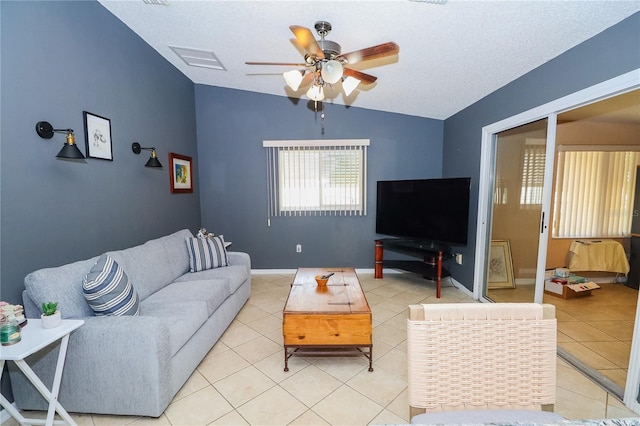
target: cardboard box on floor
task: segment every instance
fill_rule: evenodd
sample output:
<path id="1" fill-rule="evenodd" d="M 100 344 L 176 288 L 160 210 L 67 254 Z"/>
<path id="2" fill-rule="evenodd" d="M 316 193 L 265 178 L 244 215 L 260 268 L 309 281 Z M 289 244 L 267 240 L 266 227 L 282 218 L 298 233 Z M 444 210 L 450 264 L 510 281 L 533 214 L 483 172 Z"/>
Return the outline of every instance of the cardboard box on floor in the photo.
<path id="1" fill-rule="evenodd" d="M 576 298 L 590 296 L 593 289 L 600 288 L 597 284 L 590 282 L 575 284 L 563 284 L 549 280 L 545 280 L 545 288 L 544 292 L 548 294 L 566 299 Z"/>

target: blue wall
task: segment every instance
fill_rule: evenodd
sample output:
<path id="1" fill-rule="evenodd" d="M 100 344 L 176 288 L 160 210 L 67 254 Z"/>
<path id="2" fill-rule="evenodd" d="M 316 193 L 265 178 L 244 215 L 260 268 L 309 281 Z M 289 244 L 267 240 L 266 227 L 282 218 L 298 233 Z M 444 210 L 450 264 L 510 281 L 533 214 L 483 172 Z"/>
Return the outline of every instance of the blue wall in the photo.
<path id="1" fill-rule="evenodd" d="M 443 121 L 336 105 L 325 105 L 325 126 L 306 100 L 297 101 L 284 97 L 200 85 L 196 85 L 196 106 L 202 218 L 203 226 L 233 242 L 233 249 L 250 253 L 253 267 L 259 269 L 276 269 L 312 266 L 351 266 L 359 268 L 373 268 L 374 259 L 376 180 L 440 177 L 442 172 L 442 153 Z M 310 216 L 273 218 L 267 227 L 266 168 L 266 154 L 261 141 L 272 139 L 371 139 L 368 153 L 367 216 L 359 217 Z M 302 244 L 302 253 L 294 252 L 297 243 Z"/>
<path id="2" fill-rule="evenodd" d="M 454 278 L 470 287 L 472 283 L 481 127 L 636 68 L 640 67 L 640 13 L 547 63 L 445 121 L 338 106 L 327 105 L 323 134 L 319 118 L 303 100 L 296 104 L 289 98 L 195 85 L 95 1 L 0 1 L 1 84 L 0 207 L 0 299 L 19 304 L 24 275 L 38 268 L 55 266 L 133 245 L 184 228 L 196 229 L 202 225 L 234 242 L 233 249 L 251 253 L 254 268 L 293 268 L 301 266 L 345 265 L 372 268 L 375 231 L 375 184 L 376 180 L 472 175 L 472 214 L 464 265 L 453 269 Z M 322 217 L 274 218 L 271 227 L 266 227 L 266 158 L 262 144 L 263 139 L 315 139 L 370 138 L 367 217 Z M 55 159 L 64 141 L 64 134 L 45 141 L 35 134 L 35 122 L 46 119 L 56 127 L 75 129 L 78 145 L 84 150 L 82 110 L 111 118 L 114 162 L 93 159 L 77 162 Z M 170 195 L 167 152 L 193 156 L 196 176 L 194 194 Z M 134 155 L 130 149 L 132 141 L 157 148 L 164 170 L 145 169 L 146 154 Z M 297 242 L 304 246 L 301 254 L 294 253 Z"/>
<path id="3" fill-rule="evenodd" d="M 234 242 L 233 249 L 250 252 L 254 268 L 294 268 L 300 266 L 341 264 L 364 268 L 373 267 L 373 240 L 375 236 L 375 184 L 376 180 L 449 176 L 472 176 L 472 214 L 464 266 L 452 268 L 455 279 L 472 286 L 481 127 L 640 66 L 639 13 L 515 81 L 445 121 L 327 104 L 324 127 L 305 101 L 193 84 L 97 2 L 35 2 L 1 1 L 0 5 L 2 54 L 1 205 L 1 299 L 18 303 L 24 275 L 33 270 L 94 256 L 108 250 L 126 247 L 186 227 L 194 230 L 202 225 Z M 367 217 L 322 217 L 274 218 L 270 228 L 266 222 L 266 157 L 261 144 L 263 139 L 315 139 L 370 138 Z M 83 109 L 112 119 L 114 162 L 92 159 L 79 163 L 54 159 L 65 138 L 61 134 L 48 141 L 38 137 L 33 129 L 38 120 L 48 120 L 58 127 L 74 127 L 80 147 L 84 144 L 82 114 Z M 194 194 L 171 195 L 168 190 L 168 151 L 193 156 L 196 175 Z M 132 141 L 157 147 L 164 170 L 143 168 L 147 155 L 134 156 L 129 149 Z M 302 243 L 303 252 L 296 255 L 294 247 Z"/>
<path id="4" fill-rule="evenodd" d="M 481 145 L 482 127 L 496 122 L 636 69 L 640 68 L 640 12 L 588 40 L 521 77 L 453 116 L 445 120 L 444 133 L 443 176 L 456 176 L 464 172 L 472 176 L 471 218 L 469 233 L 470 244 L 464 249 L 464 265 L 459 270 L 456 279 L 472 288 L 475 257 L 475 242 Z"/>
<path id="5" fill-rule="evenodd" d="M 88 258 L 109 250 L 125 248 L 183 228 L 197 229 L 200 224 L 199 193 L 171 195 L 169 191 L 168 151 L 196 157 L 196 139 L 194 85 L 189 80 L 97 2 L 57 1 L 30 2 L 2 1 L 0 5 L 1 27 L 1 199 L 1 299 L 19 304 L 24 275 L 34 270 Z M 114 162 L 94 159 L 79 162 L 55 159 L 66 138 L 59 133 L 49 140 L 40 138 L 35 131 L 35 122 L 42 120 L 50 121 L 56 128 L 74 128 L 78 145 L 85 153 L 83 110 L 111 119 Z M 145 168 L 148 152 L 136 155 L 130 150 L 133 141 L 157 147 L 160 161 L 166 166 L 161 170 Z"/>

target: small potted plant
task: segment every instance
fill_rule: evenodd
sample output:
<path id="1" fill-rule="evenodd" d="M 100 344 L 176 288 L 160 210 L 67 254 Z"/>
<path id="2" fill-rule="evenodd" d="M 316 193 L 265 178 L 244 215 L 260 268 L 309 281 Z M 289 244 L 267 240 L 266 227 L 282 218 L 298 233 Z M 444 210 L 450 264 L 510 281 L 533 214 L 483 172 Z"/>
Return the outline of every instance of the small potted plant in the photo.
<path id="1" fill-rule="evenodd" d="M 61 322 L 61 314 L 57 308 L 58 304 L 57 302 L 43 302 L 41 307 L 42 307 L 43 314 L 41 315 L 42 325 L 43 328 L 53 328 L 58 326 Z"/>

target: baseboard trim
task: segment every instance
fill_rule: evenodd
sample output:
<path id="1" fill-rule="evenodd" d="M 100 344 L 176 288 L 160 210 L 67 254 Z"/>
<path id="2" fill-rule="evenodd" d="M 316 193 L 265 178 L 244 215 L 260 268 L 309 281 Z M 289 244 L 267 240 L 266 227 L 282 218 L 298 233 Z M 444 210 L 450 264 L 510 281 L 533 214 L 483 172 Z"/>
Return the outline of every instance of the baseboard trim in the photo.
<path id="1" fill-rule="evenodd" d="M 250 273 L 258 275 L 281 274 L 295 274 L 298 269 L 252 269 Z M 375 269 L 371 268 L 355 268 L 356 273 L 369 273 L 373 274 Z M 383 273 L 394 274 L 401 274 L 405 272 L 394 269 L 383 269 Z"/>
<path id="2" fill-rule="evenodd" d="M 257 275 L 282 274 L 295 274 L 297 270 L 295 269 L 252 269 L 250 273 Z M 464 293 L 468 296 L 472 298 L 474 297 L 473 292 L 467 288 L 462 284 L 450 276 L 441 279 L 443 284 L 449 281 L 451 285 Z M 396 269 L 391 269 L 383 268 L 383 274 L 393 274 L 397 275 L 402 274 L 411 274 L 413 273 Z M 369 274 L 374 274 L 375 270 L 372 268 L 355 268 L 356 273 Z M 445 284 L 443 287 L 447 287 Z"/>

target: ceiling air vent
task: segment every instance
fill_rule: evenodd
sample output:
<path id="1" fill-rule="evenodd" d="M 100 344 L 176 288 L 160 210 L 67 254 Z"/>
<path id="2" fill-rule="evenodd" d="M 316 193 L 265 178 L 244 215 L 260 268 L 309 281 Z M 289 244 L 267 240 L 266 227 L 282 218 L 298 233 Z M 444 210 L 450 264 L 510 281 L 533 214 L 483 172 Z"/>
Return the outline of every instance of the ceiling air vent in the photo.
<path id="1" fill-rule="evenodd" d="M 218 59 L 214 53 L 210 51 L 179 47 L 169 46 L 187 65 L 191 66 L 222 70 L 226 71 L 226 69 Z"/>
<path id="2" fill-rule="evenodd" d="M 143 0 L 144 3 L 151 5 L 158 5 L 167 6 L 169 5 L 169 1 L 167 0 Z"/>

